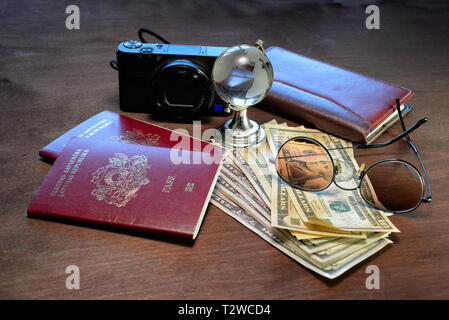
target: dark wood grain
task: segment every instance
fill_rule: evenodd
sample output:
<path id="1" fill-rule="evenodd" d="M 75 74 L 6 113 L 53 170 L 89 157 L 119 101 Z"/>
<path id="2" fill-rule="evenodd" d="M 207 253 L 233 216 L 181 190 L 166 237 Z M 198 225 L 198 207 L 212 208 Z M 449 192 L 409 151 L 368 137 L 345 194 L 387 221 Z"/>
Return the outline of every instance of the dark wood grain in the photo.
<path id="1" fill-rule="evenodd" d="M 449 124 L 449 6 L 443 1 L 381 3 L 381 29 L 370 31 L 365 28 L 364 6 L 352 5 L 357 1 L 342 1 L 343 6 L 324 1 L 184 1 L 110 1 L 106 2 L 76 1 L 81 11 L 81 30 L 65 30 L 65 8 L 71 2 L 49 1 L 44 2 L 3 0 L 0 5 L 0 160 L 0 299 L 74 299 L 78 298 L 115 299 L 269 299 L 449 299 L 448 219 L 449 199 L 448 189 L 449 167 L 448 128 Z M 430 121 L 412 135 L 429 172 L 433 190 L 433 203 L 420 206 L 414 213 L 391 218 L 401 232 L 392 236 L 394 243 L 336 280 L 326 280 L 305 269 L 211 204 L 197 240 L 191 244 L 154 236 L 139 236 L 26 218 L 26 208 L 52 165 L 39 160 L 38 152 L 43 146 L 80 122 L 103 110 L 119 111 L 117 73 L 107 66 L 119 42 L 136 37 L 137 28 L 150 27 L 174 43 L 221 45 L 251 43 L 260 37 L 268 46 L 275 45 L 413 89 L 416 94 L 410 101 L 414 109 L 406 118 L 408 125 L 426 115 Z M 386 156 L 415 160 L 406 144 L 400 143 L 381 154 L 369 151 L 367 162 Z M 79 266 L 81 273 L 81 290 L 65 289 L 65 267 L 72 264 Z M 378 265 L 381 273 L 381 290 L 365 289 L 365 268 L 371 264 Z M 254 108 L 248 114 L 257 121 L 286 120 Z M 224 119 L 211 118 L 203 123 L 203 129 L 217 127 Z M 166 127 L 192 130 L 191 125 L 159 123 Z M 400 132 L 399 126 L 394 126 L 383 139 Z M 153 121 L 150 115 L 128 114 L 136 118 Z M 367 156 L 360 151 L 357 159 Z"/>

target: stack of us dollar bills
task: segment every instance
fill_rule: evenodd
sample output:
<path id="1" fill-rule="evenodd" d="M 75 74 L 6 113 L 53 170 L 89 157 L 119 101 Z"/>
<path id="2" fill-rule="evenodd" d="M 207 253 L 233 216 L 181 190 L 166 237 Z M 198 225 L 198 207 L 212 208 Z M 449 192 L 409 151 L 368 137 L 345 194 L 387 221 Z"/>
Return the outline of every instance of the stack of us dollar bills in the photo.
<path id="1" fill-rule="evenodd" d="M 267 134 L 266 144 L 256 148 L 242 149 L 233 149 L 225 161 L 211 199 L 212 203 L 272 245 L 302 265 L 327 278 L 336 278 L 354 266 L 393 242 L 386 238 L 390 233 L 399 231 L 388 218 L 388 213 L 374 209 L 364 202 L 357 189 L 350 191 L 342 190 L 333 184 L 325 190 L 318 192 L 301 191 L 290 186 L 277 175 L 275 166 L 269 158 L 275 156 L 283 143 L 292 137 L 305 136 L 316 139 L 329 148 L 333 159 L 342 164 L 344 175 L 339 175 L 344 179 L 355 179 L 359 168 L 354 156 L 351 142 L 347 141 L 317 130 L 300 127 L 290 127 L 272 121 L 263 125 Z"/>

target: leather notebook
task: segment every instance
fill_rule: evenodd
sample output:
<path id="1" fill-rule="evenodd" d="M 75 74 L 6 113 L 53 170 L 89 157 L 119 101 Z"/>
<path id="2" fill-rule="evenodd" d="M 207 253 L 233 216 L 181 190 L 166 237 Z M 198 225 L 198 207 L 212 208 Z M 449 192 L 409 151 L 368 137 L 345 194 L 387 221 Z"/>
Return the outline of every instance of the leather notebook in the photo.
<path id="1" fill-rule="evenodd" d="M 60 220 L 67 222 L 83 222 L 92 225 L 100 225 L 164 233 L 187 237 L 194 239 L 197 235 L 222 164 L 222 158 L 219 154 L 212 162 L 200 161 L 195 162 L 195 158 L 209 157 L 202 152 L 183 150 L 183 162 L 173 164 L 173 148 L 167 148 L 115 142 L 109 143 L 100 140 L 80 138 L 69 139 L 66 146 L 59 155 L 28 208 L 28 216 Z"/>
<path id="2" fill-rule="evenodd" d="M 311 126 L 355 142 L 370 143 L 398 119 L 396 108 L 396 98 L 400 98 L 403 115 L 410 110 L 410 106 L 403 103 L 414 94 L 412 90 L 385 82 L 332 65 L 300 55 L 278 47 L 271 47 L 266 49 L 266 53 L 272 64 L 274 72 L 274 79 L 270 94 L 257 106 L 303 124 Z"/>

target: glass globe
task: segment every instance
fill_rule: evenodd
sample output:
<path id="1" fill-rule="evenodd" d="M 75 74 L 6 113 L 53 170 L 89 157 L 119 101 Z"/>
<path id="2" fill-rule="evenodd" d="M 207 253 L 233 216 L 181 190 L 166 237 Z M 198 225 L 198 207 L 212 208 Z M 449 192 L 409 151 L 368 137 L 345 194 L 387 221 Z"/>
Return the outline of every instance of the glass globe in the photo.
<path id="1" fill-rule="evenodd" d="M 225 50 L 216 60 L 212 72 L 212 80 L 216 92 L 222 100 L 230 104 L 232 109 L 237 110 L 242 110 L 259 102 L 267 96 L 270 90 L 273 80 L 273 70 L 270 62 L 264 52 L 254 46 L 246 45 L 239 45 Z"/>

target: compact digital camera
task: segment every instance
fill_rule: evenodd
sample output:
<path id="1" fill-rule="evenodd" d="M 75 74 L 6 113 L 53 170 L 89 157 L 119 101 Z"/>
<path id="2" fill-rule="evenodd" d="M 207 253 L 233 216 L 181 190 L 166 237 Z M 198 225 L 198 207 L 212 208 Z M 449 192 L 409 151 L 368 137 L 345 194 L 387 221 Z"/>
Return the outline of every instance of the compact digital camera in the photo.
<path id="1" fill-rule="evenodd" d="M 120 44 L 116 51 L 119 73 L 119 83 L 120 107 L 123 111 L 156 113 L 161 117 L 168 120 L 177 121 L 199 118 L 204 115 L 229 115 L 231 111 L 214 91 L 211 76 L 213 66 L 216 59 L 227 47 L 198 46 L 167 44 L 153 44 L 130 40 Z"/>

